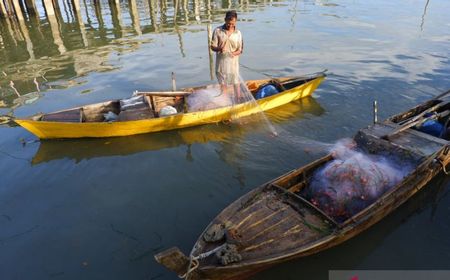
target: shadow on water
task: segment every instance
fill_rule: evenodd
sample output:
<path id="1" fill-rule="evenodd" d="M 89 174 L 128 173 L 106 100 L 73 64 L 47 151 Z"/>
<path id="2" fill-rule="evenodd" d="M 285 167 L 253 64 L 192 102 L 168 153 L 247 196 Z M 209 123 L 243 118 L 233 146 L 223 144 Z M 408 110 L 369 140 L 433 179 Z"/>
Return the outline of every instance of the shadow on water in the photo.
<path id="1" fill-rule="evenodd" d="M 446 269 L 447 259 L 446 254 L 433 249 L 439 246 L 450 246 L 442 244 L 439 240 L 422 239 L 422 244 L 404 242 L 430 236 L 431 227 L 439 228 L 445 226 L 445 220 L 434 219 L 438 216 L 446 216 L 444 206 L 450 202 L 449 190 L 450 178 L 444 175 L 440 175 L 432 180 L 429 184 L 396 210 L 381 221 L 361 234 L 335 247 L 314 255 L 295 260 L 282 264 L 260 273 L 251 279 L 257 280 L 280 279 L 290 280 L 299 279 L 328 279 L 328 270 L 411 270 Z M 421 260 L 426 254 L 433 254 L 435 263 L 417 261 L 416 257 Z M 412 223 L 414 232 L 407 228 Z M 426 226 L 420 229 L 423 224 L 428 224 L 428 229 Z M 430 247 L 426 248 L 427 243 Z"/>
<path id="2" fill-rule="evenodd" d="M 147 134 L 126 137 L 91 139 L 43 140 L 39 145 L 39 148 L 32 160 L 32 164 L 36 165 L 54 160 L 66 158 L 73 160 L 77 163 L 84 160 L 100 157 L 117 156 L 123 156 L 148 151 L 153 151 L 187 145 L 186 158 L 191 157 L 190 152 L 190 145 L 198 143 L 202 144 L 210 142 L 226 142 L 231 141 L 235 142 L 245 137 L 245 134 L 259 131 L 262 125 L 253 123 L 248 126 L 235 124 L 231 125 L 220 124 L 189 128 L 172 131 Z M 269 111 L 267 114 L 272 123 L 278 124 L 297 121 L 309 115 L 319 116 L 325 112 L 318 102 L 313 98 L 305 98 Z"/>

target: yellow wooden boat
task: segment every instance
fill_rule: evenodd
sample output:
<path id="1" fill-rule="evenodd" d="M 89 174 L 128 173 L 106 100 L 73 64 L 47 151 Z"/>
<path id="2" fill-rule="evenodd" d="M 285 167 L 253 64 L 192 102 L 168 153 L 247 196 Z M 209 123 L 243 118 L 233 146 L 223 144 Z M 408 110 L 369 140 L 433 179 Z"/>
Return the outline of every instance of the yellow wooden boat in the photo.
<path id="1" fill-rule="evenodd" d="M 274 95 L 256 100 L 258 106 L 253 102 L 249 101 L 228 106 L 200 111 L 192 111 L 187 104 L 187 100 L 192 93 L 207 88 L 207 86 L 191 88 L 176 92 L 143 92 L 138 94 L 144 96 L 142 106 L 126 110 L 121 110 L 122 100 L 114 100 L 46 114 L 40 114 L 27 118 L 14 120 L 15 122 L 42 139 L 63 138 L 108 137 L 126 136 L 181 128 L 217 122 L 244 117 L 263 111 L 272 109 L 304 97 L 310 96 L 326 76 L 322 71 L 308 76 L 275 79 L 253 80 L 247 81 L 246 86 L 254 96 L 263 85 L 274 84 L 280 92 Z M 166 116 L 160 116 L 161 110 L 166 105 L 174 106 L 179 113 Z M 105 121 L 105 116 L 110 112 L 119 117 L 114 121 Z"/>
<path id="2" fill-rule="evenodd" d="M 31 161 L 31 165 L 36 165 L 49 162 L 55 160 L 65 159 L 72 160 L 77 163 L 83 160 L 87 160 L 100 157 L 123 156 L 144 152 L 184 146 L 186 153 L 186 158 L 191 157 L 190 152 L 190 146 L 194 144 L 204 144 L 212 142 L 229 142 L 232 138 L 234 143 L 238 143 L 245 137 L 246 133 L 257 131 L 261 126 L 256 124 L 244 127 L 240 125 L 214 125 L 199 127 L 193 127 L 162 133 L 152 133 L 136 135 L 127 137 L 76 139 L 66 139 L 62 141 L 43 140 L 39 142 L 39 147 Z M 280 124 L 289 121 L 297 121 L 303 119 L 305 115 L 321 116 L 325 111 L 312 96 L 295 101 L 265 112 L 268 118 L 273 124 Z"/>

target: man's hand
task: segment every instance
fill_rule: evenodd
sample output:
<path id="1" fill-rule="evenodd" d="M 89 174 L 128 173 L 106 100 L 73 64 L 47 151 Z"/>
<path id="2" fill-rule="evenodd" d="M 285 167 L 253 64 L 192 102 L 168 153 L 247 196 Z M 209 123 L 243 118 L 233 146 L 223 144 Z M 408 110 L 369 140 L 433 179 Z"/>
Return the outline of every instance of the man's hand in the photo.
<path id="1" fill-rule="evenodd" d="M 238 51 L 235 51 L 231 53 L 233 57 L 234 56 L 238 56 L 242 53 L 241 50 L 236 50 Z"/>
<path id="2" fill-rule="evenodd" d="M 215 46 L 211 46 L 211 49 L 212 51 L 221 53 L 222 52 L 222 48 L 218 46 L 217 47 Z"/>

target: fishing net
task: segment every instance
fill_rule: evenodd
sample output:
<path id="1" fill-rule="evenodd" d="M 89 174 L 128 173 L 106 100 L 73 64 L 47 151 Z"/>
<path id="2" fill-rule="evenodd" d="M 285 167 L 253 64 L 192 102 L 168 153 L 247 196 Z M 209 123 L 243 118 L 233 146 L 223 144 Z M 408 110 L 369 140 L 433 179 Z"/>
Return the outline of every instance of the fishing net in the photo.
<path id="1" fill-rule="evenodd" d="M 412 170 L 408 167 L 401 167 L 395 160 L 386 158 L 380 156 L 368 155 L 356 150 L 356 144 L 351 140 L 345 140 L 336 144 L 331 153 L 334 159 L 318 170 L 314 174 L 309 187 L 304 190 L 302 194 L 311 202 L 337 221 L 341 222 L 354 215 L 372 203 L 388 190 L 398 183 Z"/>
<path id="2" fill-rule="evenodd" d="M 228 96 L 221 93 L 220 85 L 216 84 L 217 85 L 210 85 L 205 88 L 199 89 L 195 91 L 187 97 L 188 112 L 202 111 L 219 108 L 233 105 L 232 104 L 232 99 Z"/>

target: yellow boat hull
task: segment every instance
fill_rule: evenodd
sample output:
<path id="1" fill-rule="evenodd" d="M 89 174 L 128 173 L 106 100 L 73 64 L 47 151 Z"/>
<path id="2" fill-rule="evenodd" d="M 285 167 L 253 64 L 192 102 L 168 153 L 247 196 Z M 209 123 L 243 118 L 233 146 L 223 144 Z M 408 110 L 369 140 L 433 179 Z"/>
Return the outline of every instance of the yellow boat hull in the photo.
<path id="1" fill-rule="evenodd" d="M 310 96 L 323 80 L 325 76 L 320 76 L 315 79 L 296 87 L 266 98 L 260 99 L 256 101 L 258 106 L 250 102 L 234 105 L 236 106 L 225 107 L 203 111 L 192 112 L 163 117 L 139 120 L 116 122 L 84 122 L 80 123 L 60 122 L 36 121 L 29 119 L 16 119 L 15 122 L 37 136 L 41 139 L 63 138 L 106 137 L 112 137 L 125 136 L 176 129 L 206 124 L 219 122 L 236 118 L 246 117 L 259 112 L 269 110 L 283 105 L 298 99 Z"/>

